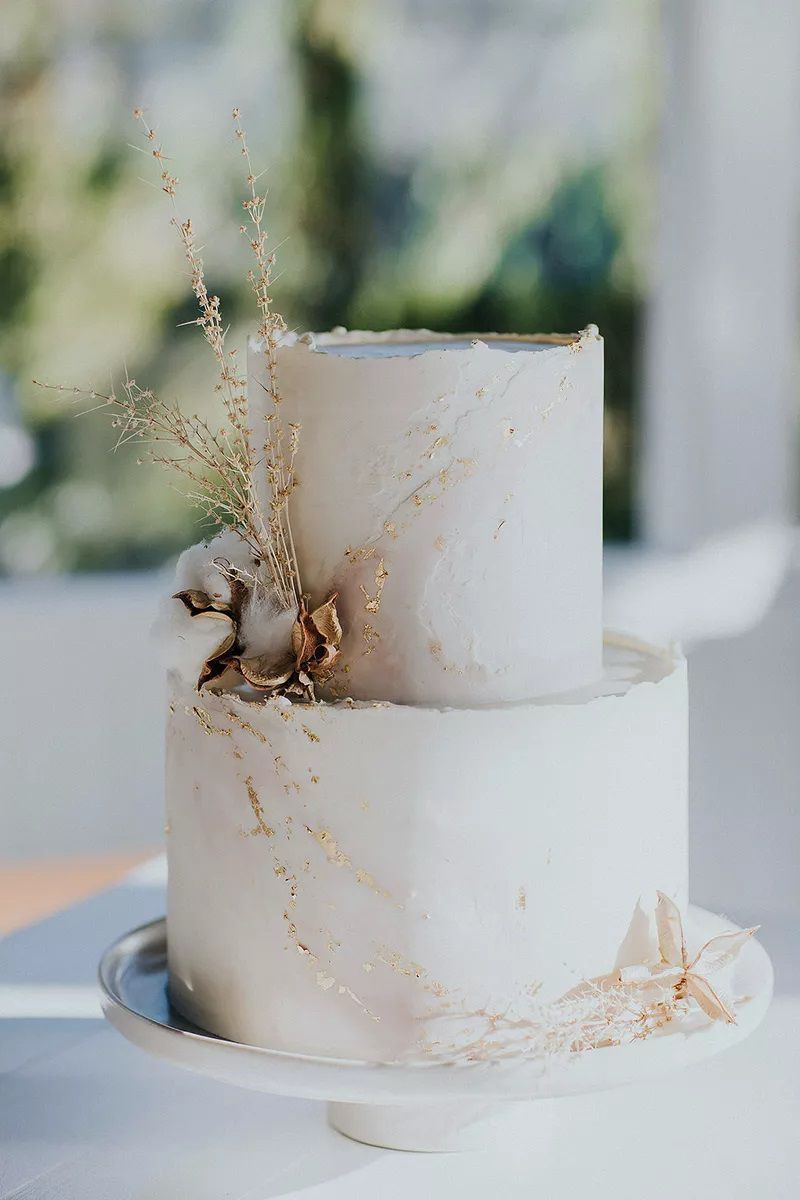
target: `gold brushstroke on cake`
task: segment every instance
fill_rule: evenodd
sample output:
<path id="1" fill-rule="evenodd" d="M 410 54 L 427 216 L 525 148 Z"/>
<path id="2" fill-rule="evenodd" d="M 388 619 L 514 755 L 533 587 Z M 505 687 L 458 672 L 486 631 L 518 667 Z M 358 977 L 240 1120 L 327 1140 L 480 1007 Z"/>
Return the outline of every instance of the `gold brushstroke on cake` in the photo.
<path id="1" fill-rule="evenodd" d="M 352 873 L 357 883 L 368 888 L 383 899 L 395 903 L 391 894 L 388 890 L 380 885 L 369 871 L 353 865 L 351 857 L 342 850 L 339 844 L 330 831 L 325 829 L 316 830 L 306 824 L 305 829 L 322 847 L 329 862 L 339 867 L 346 869 Z M 403 905 L 396 904 L 397 908 L 402 911 Z"/>
<path id="2" fill-rule="evenodd" d="M 431 655 L 444 672 L 448 672 L 460 675 L 464 673 L 462 668 L 452 662 L 445 660 L 443 656 L 443 647 L 441 642 L 437 640 L 429 642 L 429 651 Z"/>
<path id="3" fill-rule="evenodd" d="M 253 777 L 249 776 L 245 779 L 245 785 L 251 807 L 257 822 L 257 829 L 252 832 L 257 833 L 261 833 L 270 838 L 275 837 L 275 831 L 272 827 L 268 825 L 264 817 L 263 808 L 252 778 Z"/>
<path id="4" fill-rule="evenodd" d="M 369 623 L 365 623 L 363 627 L 363 638 L 366 644 L 365 655 L 372 653 L 375 648 L 375 643 L 380 640 L 381 636 L 379 632 Z"/>
<path id="5" fill-rule="evenodd" d="M 433 459 L 438 451 L 442 449 L 449 444 L 450 438 L 445 435 L 439 435 L 424 453 L 426 458 Z"/>
<path id="6" fill-rule="evenodd" d="M 314 971 L 316 984 L 323 992 L 330 992 L 335 987 L 337 995 L 346 996 L 356 1004 L 366 1017 L 379 1024 L 381 1018 L 370 1010 L 360 997 L 348 986 L 342 983 L 324 968 L 318 955 L 299 937 L 297 927 L 286 910 L 283 915 L 290 941 Z"/>
<path id="7" fill-rule="evenodd" d="M 195 705 L 185 711 L 193 713 L 199 724 L 205 733 L 209 736 L 218 735 L 232 738 L 232 730 L 216 726 L 212 721 L 208 713 L 201 707 Z"/>
<path id="8" fill-rule="evenodd" d="M 376 553 L 376 546 L 374 545 L 360 546 L 354 548 L 348 545 L 345 550 L 345 557 L 350 565 L 354 565 L 359 562 L 372 558 Z"/>
<path id="9" fill-rule="evenodd" d="M 378 884 L 370 872 L 358 867 L 355 871 L 356 881 L 360 884 L 366 886 L 371 890 L 382 897 L 391 900 L 391 896 L 389 892 Z"/>
<path id="10" fill-rule="evenodd" d="M 364 610 L 372 614 L 377 614 L 380 609 L 383 592 L 389 573 L 385 566 L 385 560 L 381 557 L 374 573 L 375 592 L 372 596 L 367 589 L 362 583 L 359 587 L 365 599 Z"/>
<path id="11" fill-rule="evenodd" d="M 418 962 L 411 960 L 386 946 L 382 945 L 376 948 L 375 955 L 376 962 L 387 967 L 399 976 L 419 981 L 424 991 L 440 999 L 446 998 L 450 993 L 446 986 L 439 981 L 430 979 L 430 972 Z M 372 970 L 375 964 L 362 964 L 364 970 Z"/>
<path id="12" fill-rule="evenodd" d="M 257 739 L 262 745 L 270 745 L 269 740 L 265 734 L 257 729 L 250 723 L 243 718 L 233 709 L 227 708 L 225 710 L 226 717 L 244 731 L 249 733 Z"/>
<path id="13" fill-rule="evenodd" d="M 422 980 L 427 974 L 427 970 L 418 963 L 406 959 L 398 953 L 384 946 L 379 946 L 376 951 L 376 957 L 379 962 L 388 967 L 395 973 L 404 977 Z"/>
<path id="14" fill-rule="evenodd" d="M 351 867 L 351 860 L 339 847 L 337 842 L 328 830 L 315 830 L 307 825 L 305 827 L 308 833 L 322 846 L 329 861 L 341 867 Z"/>
<path id="15" fill-rule="evenodd" d="M 294 909 L 297 905 L 298 887 L 297 876 L 289 871 L 285 863 L 280 860 L 274 853 L 273 855 L 273 872 L 276 878 L 285 882 L 289 888 L 289 906 Z M 284 912 L 284 916 L 288 915 Z"/>

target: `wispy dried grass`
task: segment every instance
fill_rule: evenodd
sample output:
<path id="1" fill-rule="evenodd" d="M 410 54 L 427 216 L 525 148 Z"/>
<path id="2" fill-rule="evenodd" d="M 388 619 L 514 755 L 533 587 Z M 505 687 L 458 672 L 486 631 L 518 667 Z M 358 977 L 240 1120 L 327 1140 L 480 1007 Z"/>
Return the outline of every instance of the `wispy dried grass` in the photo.
<path id="1" fill-rule="evenodd" d="M 191 287 L 197 302 L 198 315 L 189 323 L 199 328 L 216 361 L 215 392 L 222 405 L 224 419 L 217 428 L 201 417 L 184 413 L 178 404 L 167 402 L 126 374 L 120 388 L 105 393 L 71 386 L 39 384 L 90 404 L 83 412 L 108 411 L 118 432 L 117 448 L 133 442 L 146 449 L 144 457 L 173 471 L 182 479 L 184 495 L 215 525 L 236 527 L 265 571 L 281 608 L 299 607 L 303 594 L 289 517 L 289 499 L 295 485 L 295 464 L 300 428 L 292 423 L 285 430 L 280 417 L 280 395 L 277 378 L 277 350 L 286 327 L 273 305 L 272 290 L 275 256 L 263 225 L 266 193 L 260 194 L 238 108 L 233 111 L 234 134 L 246 163 L 247 197 L 241 202 L 249 220 L 239 228 L 248 237 L 255 264 L 247 274 L 259 312 L 258 330 L 268 367 L 268 394 L 272 402 L 262 431 L 253 430 L 248 417 L 247 380 L 238 367 L 236 349 L 228 349 L 219 296 L 210 294 L 192 220 L 179 218 L 176 201 L 178 184 L 156 132 L 139 108 L 133 114 L 143 129 L 147 152 L 156 161 L 161 188 L 173 207 L 171 222 L 179 237 L 190 273 Z M 267 481 L 264 494 L 255 483 L 261 472 Z"/>
<path id="2" fill-rule="evenodd" d="M 713 936 L 691 958 L 687 951 L 681 913 L 675 901 L 660 891 L 654 913 L 658 959 L 620 968 L 604 976 L 582 982 L 549 1004 L 533 1007 L 529 1013 L 485 1009 L 467 1012 L 457 1007 L 428 1014 L 443 1023 L 443 1037 L 422 1046 L 426 1053 L 440 1061 L 492 1061 L 523 1056 L 534 1058 L 568 1056 L 604 1047 L 628 1045 L 648 1037 L 669 1024 L 699 1010 L 706 1018 L 726 1024 L 736 1024 L 734 1008 L 725 1002 L 710 978 L 732 965 L 757 928 L 737 929 Z M 457 1036 L 448 1038 L 446 1028 L 449 1022 L 456 1022 Z"/>
<path id="3" fill-rule="evenodd" d="M 499 1061 L 521 1057 L 559 1059 L 605 1047 L 625 1045 L 647 1038 L 673 1020 L 687 1006 L 678 1004 L 669 988 L 653 988 L 650 995 L 615 981 L 588 981 L 550 1004 L 537 1008 L 530 1014 L 523 1015 L 510 1011 L 445 1012 L 436 1014 L 445 1026 L 452 1020 L 460 1030 L 457 1036 L 450 1039 L 444 1029 L 440 1039 L 423 1047 L 428 1056 L 438 1061 L 458 1062 Z"/>

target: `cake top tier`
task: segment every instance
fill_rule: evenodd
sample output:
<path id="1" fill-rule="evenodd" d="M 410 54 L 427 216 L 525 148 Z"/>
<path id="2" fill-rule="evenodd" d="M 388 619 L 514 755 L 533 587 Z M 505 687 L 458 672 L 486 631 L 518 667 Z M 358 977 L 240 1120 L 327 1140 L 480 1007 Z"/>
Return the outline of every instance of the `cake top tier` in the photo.
<path id="1" fill-rule="evenodd" d="M 291 522 L 303 586 L 317 603 L 335 590 L 344 629 L 341 664 L 330 694 L 400 702 L 469 705 L 521 700 L 583 686 L 601 673 L 602 340 L 593 326 L 581 334 L 523 337 L 508 335 L 445 335 L 421 329 L 378 334 L 359 331 L 288 337 L 278 350 L 276 388 L 281 397 L 281 420 L 300 428 L 296 465 L 299 483 L 291 497 Z M 259 344 L 251 343 L 248 359 L 250 419 L 255 430 L 272 409 L 268 364 Z"/>

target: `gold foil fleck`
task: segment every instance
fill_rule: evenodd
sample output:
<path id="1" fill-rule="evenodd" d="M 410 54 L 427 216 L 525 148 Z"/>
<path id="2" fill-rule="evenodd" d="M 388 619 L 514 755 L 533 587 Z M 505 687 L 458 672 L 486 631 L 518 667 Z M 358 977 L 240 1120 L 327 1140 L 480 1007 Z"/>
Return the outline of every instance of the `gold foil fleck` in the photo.
<path id="1" fill-rule="evenodd" d="M 268 745 L 269 741 L 265 734 L 257 729 L 251 724 L 242 718 L 234 710 L 226 709 L 226 717 L 241 728 L 255 737 L 263 744 Z"/>
<path id="2" fill-rule="evenodd" d="M 191 710 L 203 730 L 207 735 L 212 736 L 215 734 L 228 737 L 232 737 L 232 730 L 219 727 L 214 724 L 206 711 L 198 706 L 193 706 Z"/>
<path id="3" fill-rule="evenodd" d="M 275 831 L 266 822 L 264 818 L 263 808 L 254 784 L 252 777 L 248 776 L 245 781 L 245 784 L 252 809 L 258 824 L 258 831 L 268 837 L 274 837 Z"/>

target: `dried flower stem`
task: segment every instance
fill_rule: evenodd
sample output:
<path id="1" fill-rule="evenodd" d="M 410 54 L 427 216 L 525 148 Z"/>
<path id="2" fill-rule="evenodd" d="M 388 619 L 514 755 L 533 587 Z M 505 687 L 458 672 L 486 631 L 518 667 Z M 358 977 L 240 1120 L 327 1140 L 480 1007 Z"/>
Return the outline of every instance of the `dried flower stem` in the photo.
<path id="1" fill-rule="evenodd" d="M 268 235 L 262 224 L 267 194 L 259 194 L 256 189 L 258 179 L 254 172 L 245 131 L 241 123 L 240 109 L 235 108 L 232 113 L 235 135 L 246 164 L 249 195 L 242 203 L 251 223 L 250 247 L 255 261 L 255 268 L 247 272 L 259 311 L 258 333 L 262 344 L 268 372 L 268 393 L 272 402 L 272 411 L 267 415 L 263 451 L 263 460 L 271 487 L 271 516 L 275 535 L 287 560 L 295 566 L 292 576 L 296 589 L 296 599 L 300 601 L 302 595 L 297 567 L 297 559 L 288 511 L 288 501 L 295 484 L 294 463 L 300 430 L 298 425 L 290 425 L 288 460 L 284 445 L 284 431 L 279 415 L 281 399 L 277 384 L 277 349 L 286 330 L 285 322 L 274 309 L 271 291 L 276 252 L 268 250 Z M 247 226 L 240 226 L 241 232 L 247 233 Z"/>
<path id="2" fill-rule="evenodd" d="M 276 385 L 277 348 L 286 326 L 272 307 L 271 284 L 276 255 L 268 250 L 263 218 L 266 196 L 257 195 L 251 161 L 238 110 L 234 111 L 235 130 L 247 163 L 248 198 L 243 202 L 255 230 L 251 243 L 257 267 L 247 273 L 259 308 L 259 327 L 270 372 L 270 393 L 273 403 L 262 448 L 256 449 L 248 416 L 247 380 L 238 370 L 235 350 L 227 351 L 219 297 L 209 293 L 191 219 L 180 220 L 175 203 L 179 180 L 170 170 L 163 148 L 140 108 L 133 110 L 160 171 L 161 189 L 173 204 L 172 224 L 177 231 L 190 271 L 191 286 L 200 312 L 195 319 L 217 362 L 216 392 L 221 398 L 226 422 L 216 431 L 200 417 L 184 415 L 176 404 L 168 404 L 126 376 L 120 394 L 40 384 L 93 402 L 90 411 L 107 408 L 119 433 L 117 447 L 134 440 L 149 446 L 148 458 L 179 473 L 190 486 L 186 497 L 217 524 L 236 527 L 266 570 L 280 607 L 299 608 L 302 595 L 298 564 L 288 516 L 288 501 L 295 484 L 294 465 L 300 427 L 290 425 L 287 450 L 278 411 L 280 400 Z M 254 480 L 263 463 L 268 485 L 266 513 Z"/>
<path id="3" fill-rule="evenodd" d="M 119 430 L 116 448 L 134 441 L 146 447 L 149 459 L 173 470 L 191 485 L 186 496 L 219 526 L 235 525 L 258 558 L 268 561 L 271 548 L 265 539 L 250 476 L 249 461 L 240 438 L 226 426 L 215 432 L 201 417 L 185 415 L 176 404 L 167 404 L 158 399 L 151 390 L 140 388 L 135 379 L 125 376 L 120 393 L 113 389 L 108 393 L 62 385 L 38 384 L 45 388 L 72 396 L 76 400 L 89 400 L 92 406 L 81 413 L 107 409 L 112 419 L 112 427 Z"/>

